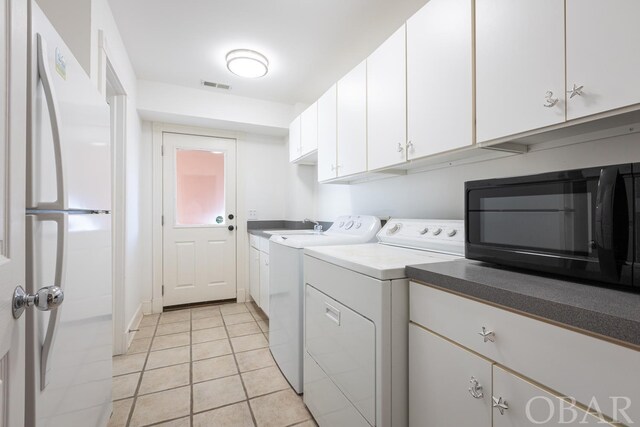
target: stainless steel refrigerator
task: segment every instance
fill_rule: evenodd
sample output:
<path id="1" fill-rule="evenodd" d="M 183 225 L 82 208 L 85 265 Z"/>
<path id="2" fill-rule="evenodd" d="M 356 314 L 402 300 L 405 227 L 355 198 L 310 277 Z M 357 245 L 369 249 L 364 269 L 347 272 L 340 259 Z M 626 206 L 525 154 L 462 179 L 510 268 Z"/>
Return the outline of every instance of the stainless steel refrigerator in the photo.
<path id="1" fill-rule="evenodd" d="M 112 359 L 112 276 L 110 111 L 106 102 L 41 10 L 33 3 L 31 7 L 30 25 L 31 31 L 29 105 L 29 134 L 27 148 L 27 264 L 26 285 L 28 293 L 36 293 L 40 288 L 56 285 L 64 291 L 64 302 L 56 309 L 49 311 L 27 310 L 27 402 L 26 425 L 41 427 L 105 427 L 111 414 Z"/>

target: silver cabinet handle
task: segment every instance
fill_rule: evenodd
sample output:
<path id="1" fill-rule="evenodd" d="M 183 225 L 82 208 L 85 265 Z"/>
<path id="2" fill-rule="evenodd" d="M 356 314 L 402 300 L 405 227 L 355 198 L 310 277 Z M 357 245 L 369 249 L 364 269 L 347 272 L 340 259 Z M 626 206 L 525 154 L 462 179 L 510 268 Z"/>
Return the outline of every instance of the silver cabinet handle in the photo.
<path id="1" fill-rule="evenodd" d="M 505 400 L 501 397 L 496 398 L 495 396 L 492 396 L 492 407 L 498 409 L 501 415 L 504 415 L 504 412 L 509 409 L 509 407 L 506 400 Z"/>
<path id="2" fill-rule="evenodd" d="M 573 84 L 573 88 L 567 91 L 568 94 L 570 94 L 570 99 L 576 96 L 582 96 L 583 94 L 582 89 L 583 91 L 584 86 L 582 85 L 578 86 L 575 84 Z"/>
<path id="3" fill-rule="evenodd" d="M 404 148 L 401 143 L 398 143 L 397 148 L 397 152 L 401 152 L 405 149 Z"/>
<path id="4" fill-rule="evenodd" d="M 551 91 L 547 91 L 545 95 L 545 100 L 544 107 L 551 108 L 553 107 L 558 103 L 559 99 L 557 98 L 553 98 L 553 92 Z"/>
<path id="5" fill-rule="evenodd" d="M 495 333 L 492 331 L 487 330 L 485 327 L 482 327 L 482 332 L 478 332 L 478 335 L 482 336 L 485 343 L 489 341 L 491 342 L 495 342 Z"/>
<path id="6" fill-rule="evenodd" d="M 475 377 L 472 376 L 470 380 L 470 384 L 471 384 L 470 388 L 468 390 L 470 394 L 473 398 L 480 399 L 484 397 L 483 390 L 483 388 Z"/>
<path id="7" fill-rule="evenodd" d="M 20 317 L 27 307 L 34 307 L 41 311 L 48 311 L 56 309 L 61 305 L 64 300 L 64 292 L 57 286 L 42 287 L 36 294 L 27 294 L 21 286 L 17 286 L 14 291 L 12 306 L 13 316 L 16 320 Z"/>
<path id="8" fill-rule="evenodd" d="M 407 151 L 410 151 L 408 150 L 413 149 L 414 145 L 413 145 L 412 141 L 407 141 L 406 146 Z"/>

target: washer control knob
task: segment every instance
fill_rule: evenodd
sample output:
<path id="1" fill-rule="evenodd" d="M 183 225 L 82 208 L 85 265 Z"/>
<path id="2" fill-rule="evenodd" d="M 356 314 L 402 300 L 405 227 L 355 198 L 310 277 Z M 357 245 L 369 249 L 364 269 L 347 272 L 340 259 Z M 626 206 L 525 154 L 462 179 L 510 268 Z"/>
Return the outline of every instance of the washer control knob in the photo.
<path id="1" fill-rule="evenodd" d="M 357 222 L 355 225 L 356 230 L 357 229 L 361 228 L 362 224 L 361 222 Z"/>
<path id="2" fill-rule="evenodd" d="M 441 235 L 442 229 L 440 228 L 438 228 L 434 230 L 433 233 L 434 236 L 438 236 L 440 233 Z"/>
<path id="3" fill-rule="evenodd" d="M 354 224 L 354 222 L 355 221 L 351 220 L 345 224 L 345 230 L 348 230 L 352 228 Z"/>
<path id="4" fill-rule="evenodd" d="M 392 235 L 398 232 L 402 227 L 402 223 L 396 223 L 387 230 L 387 235 Z"/>
<path id="5" fill-rule="evenodd" d="M 343 227 L 344 223 L 344 221 L 342 221 L 338 224 L 338 227 L 341 227 L 339 228 Z"/>
<path id="6" fill-rule="evenodd" d="M 428 233 L 429 229 L 430 228 L 426 227 L 419 231 L 420 236 L 421 235 L 424 235 Z"/>
<path id="7" fill-rule="evenodd" d="M 451 229 L 447 232 L 447 236 L 450 237 L 452 237 L 456 235 L 457 234 L 457 230 L 455 229 Z"/>

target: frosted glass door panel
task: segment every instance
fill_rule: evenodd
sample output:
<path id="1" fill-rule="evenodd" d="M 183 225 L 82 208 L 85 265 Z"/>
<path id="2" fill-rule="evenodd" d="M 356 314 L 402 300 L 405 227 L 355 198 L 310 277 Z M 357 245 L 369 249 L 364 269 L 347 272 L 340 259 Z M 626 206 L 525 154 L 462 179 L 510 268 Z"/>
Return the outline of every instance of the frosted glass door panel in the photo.
<path id="1" fill-rule="evenodd" d="M 221 152 L 212 152 L 206 151 L 177 149 L 176 157 L 176 226 L 225 224 L 225 154 Z"/>

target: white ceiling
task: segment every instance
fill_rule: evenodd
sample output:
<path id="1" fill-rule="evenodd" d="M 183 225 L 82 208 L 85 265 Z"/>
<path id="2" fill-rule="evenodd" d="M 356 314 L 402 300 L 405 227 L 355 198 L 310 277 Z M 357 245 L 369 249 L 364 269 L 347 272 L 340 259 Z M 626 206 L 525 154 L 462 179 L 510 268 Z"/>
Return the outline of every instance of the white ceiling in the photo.
<path id="1" fill-rule="evenodd" d="M 109 0 L 115 18 L 138 78 L 198 88 L 201 80 L 230 84 L 232 94 L 293 104 L 313 102 L 333 83 L 361 61 L 428 0 Z M 270 72 L 263 78 L 252 80 L 239 78 L 228 71 L 224 59 L 226 52 L 240 48 L 254 49 L 266 55 L 270 62 Z"/>

